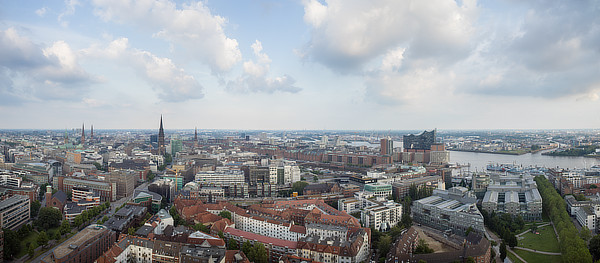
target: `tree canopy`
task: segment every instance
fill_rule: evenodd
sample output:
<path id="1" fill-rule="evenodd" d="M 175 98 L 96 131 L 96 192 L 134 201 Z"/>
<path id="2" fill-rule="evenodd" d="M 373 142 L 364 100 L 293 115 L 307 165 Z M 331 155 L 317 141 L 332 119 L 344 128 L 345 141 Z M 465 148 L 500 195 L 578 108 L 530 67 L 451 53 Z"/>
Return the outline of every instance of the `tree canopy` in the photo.
<path id="1" fill-rule="evenodd" d="M 52 228 L 59 226 L 60 223 L 62 219 L 62 214 L 58 209 L 51 207 L 44 207 L 40 209 L 36 223 L 37 226 L 43 229 L 47 229 Z"/>

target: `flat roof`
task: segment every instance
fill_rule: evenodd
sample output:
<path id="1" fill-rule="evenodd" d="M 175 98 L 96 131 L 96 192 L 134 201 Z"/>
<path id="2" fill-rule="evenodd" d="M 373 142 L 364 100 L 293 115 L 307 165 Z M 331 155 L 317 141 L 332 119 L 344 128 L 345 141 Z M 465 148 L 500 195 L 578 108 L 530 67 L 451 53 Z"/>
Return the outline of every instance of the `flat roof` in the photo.
<path id="1" fill-rule="evenodd" d="M 73 251 L 72 246 L 78 247 L 82 245 L 87 241 L 95 237 L 103 232 L 107 229 L 105 226 L 99 225 L 90 225 L 79 232 L 75 235 L 64 242 L 54 249 L 53 254 L 56 259 L 60 259 L 64 257 Z"/>

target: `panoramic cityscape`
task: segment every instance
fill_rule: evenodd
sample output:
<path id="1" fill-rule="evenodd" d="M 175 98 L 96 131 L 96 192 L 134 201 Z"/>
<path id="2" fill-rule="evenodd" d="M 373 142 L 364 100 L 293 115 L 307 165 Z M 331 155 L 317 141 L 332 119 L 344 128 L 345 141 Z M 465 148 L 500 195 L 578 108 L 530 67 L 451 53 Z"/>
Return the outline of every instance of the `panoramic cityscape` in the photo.
<path id="1" fill-rule="evenodd" d="M 600 262 L 600 14 L 599 0 L 566 1 L 388 0 L 219 0 L 90 0 L 38 1 L 0 1 L 0 262 L 87 263 L 435 263 L 450 262 L 561 263 Z"/>

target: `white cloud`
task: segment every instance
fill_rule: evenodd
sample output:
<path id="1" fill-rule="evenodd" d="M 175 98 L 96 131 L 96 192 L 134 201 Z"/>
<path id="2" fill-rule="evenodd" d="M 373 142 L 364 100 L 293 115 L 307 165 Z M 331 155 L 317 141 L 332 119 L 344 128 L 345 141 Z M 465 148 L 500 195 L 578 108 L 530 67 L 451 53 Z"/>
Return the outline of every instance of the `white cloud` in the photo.
<path id="1" fill-rule="evenodd" d="M 405 58 L 415 59 L 432 58 L 441 61 L 448 61 L 453 62 L 467 55 L 473 30 L 473 22 L 476 17 L 475 4 L 473 0 L 463 1 L 461 6 L 452 0 L 419 1 L 379 0 L 371 1 L 349 0 L 332 0 L 326 1 L 326 6 L 314 0 L 303 2 L 305 9 L 305 22 L 312 26 L 312 38 L 303 51 L 313 60 L 323 64 L 337 71 L 345 72 L 360 71 L 365 64 L 393 50 L 405 48 Z"/>
<path id="2" fill-rule="evenodd" d="M 110 42 L 106 48 L 94 46 L 81 52 L 87 57 L 94 58 L 105 58 L 128 66 L 134 69 L 136 73 L 148 82 L 158 94 L 159 98 L 164 101 L 173 102 L 187 101 L 193 99 L 199 99 L 203 97 L 203 87 L 197 82 L 193 76 L 186 73 L 183 69 L 178 67 L 168 58 L 159 57 L 149 52 L 136 49 L 129 47 L 128 38 L 121 38 Z"/>
<path id="3" fill-rule="evenodd" d="M 223 29 L 226 24 L 226 19 L 217 15 L 213 15 L 209 9 L 201 2 L 183 4 L 179 9 L 174 2 L 167 0 L 143 0 L 133 1 L 111 0 L 93 0 L 96 7 L 95 13 L 104 19 L 124 23 L 130 23 L 136 26 L 153 32 L 154 36 L 168 41 L 175 44 L 177 48 L 183 48 L 182 52 L 200 60 L 211 67 L 214 72 L 228 71 L 241 60 L 241 53 L 239 49 L 237 40 L 227 37 Z"/>
<path id="4" fill-rule="evenodd" d="M 43 7 L 41 8 L 36 10 L 35 12 L 38 16 L 43 17 L 44 17 L 44 16 L 48 10 L 48 8 L 47 7 Z"/>
<path id="5" fill-rule="evenodd" d="M 68 27 L 69 23 L 68 22 L 63 19 L 67 16 L 73 15 L 75 12 L 76 7 L 81 5 L 78 0 L 65 0 L 65 8 L 63 12 L 58 16 L 58 20 L 61 24 L 64 27 Z"/>
<path id="6" fill-rule="evenodd" d="M 244 74 L 234 80 L 227 82 L 226 89 L 231 92 L 239 92 L 243 93 L 248 92 L 261 92 L 272 93 L 277 91 L 295 93 L 301 90 L 299 87 L 294 86 L 295 81 L 291 76 L 286 75 L 279 77 L 269 77 L 270 66 L 271 60 L 266 53 L 263 52 L 262 42 L 256 40 L 251 46 L 257 61 L 247 61 L 243 63 Z"/>
<path id="7" fill-rule="evenodd" d="M 4 31 L 0 31 L 0 46 L 4 47 L 0 51 L 0 65 L 2 77 L 6 85 L 0 88 L 0 93 L 22 100 L 54 99 L 59 100 L 78 100 L 81 96 L 89 91 L 89 85 L 96 81 L 95 77 L 90 75 L 79 65 L 77 56 L 68 44 L 62 41 L 55 42 L 50 46 L 45 48 L 20 35 L 15 28 L 10 28 Z"/>

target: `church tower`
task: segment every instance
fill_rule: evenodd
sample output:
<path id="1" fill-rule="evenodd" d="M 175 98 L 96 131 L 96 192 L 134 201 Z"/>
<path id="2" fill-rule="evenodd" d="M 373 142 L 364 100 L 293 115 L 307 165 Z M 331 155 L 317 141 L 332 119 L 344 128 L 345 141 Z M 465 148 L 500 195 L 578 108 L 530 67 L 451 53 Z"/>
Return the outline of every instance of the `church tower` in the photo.
<path id="1" fill-rule="evenodd" d="M 195 148 L 198 147 L 198 140 L 197 127 L 195 127 L 194 143 L 194 146 Z"/>
<path id="2" fill-rule="evenodd" d="M 93 124 L 92 126 L 91 124 L 91 132 L 90 139 L 93 140 L 94 136 Z"/>
<path id="3" fill-rule="evenodd" d="M 158 136 L 158 148 L 159 146 L 158 153 L 160 155 L 164 155 L 165 153 L 165 144 L 164 133 L 162 116 L 161 114 L 159 133 Z"/>
<path id="4" fill-rule="evenodd" d="M 84 124 L 82 124 L 82 128 L 81 141 L 81 145 L 84 145 L 85 143 L 85 131 Z"/>

